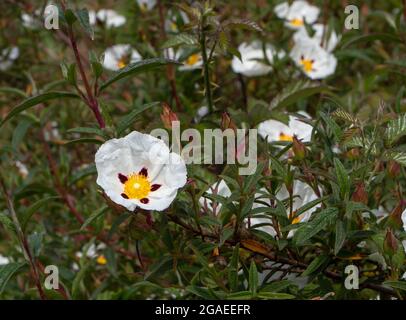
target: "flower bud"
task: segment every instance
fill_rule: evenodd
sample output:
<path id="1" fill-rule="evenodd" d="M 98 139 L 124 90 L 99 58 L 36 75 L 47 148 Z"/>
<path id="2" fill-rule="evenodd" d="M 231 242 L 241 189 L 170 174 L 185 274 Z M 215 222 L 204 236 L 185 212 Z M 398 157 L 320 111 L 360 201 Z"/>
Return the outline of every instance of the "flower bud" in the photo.
<path id="1" fill-rule="evenodd" d="M 223 112 L 222 116 L 221 125 L 222 130 L 231 129 L 234 131 L 238 130 L 235 124 L 227 112 Z"/>
<path id="2" fill-rule="evenodd" d="M 387 230 L 384 242 L 384 251 L 390 255 L 394 255 L 396 252 L 398 248 L 398 243 L 396 238 L 393 233 L 391 229 L 387 229 Z"/>
<path id="3" fill-rule="evenodd" d="M 399 176 L 400 170 L 401 168 L 399 163 L 395 161 L 389 161 L 388 165 L 387 166 L 388 173 L 389 177 L 393 178 L 397 178 Z"/>
<path id="4" fill-rule="evenodd" d="M 360 182 L 356 184 L 354 193 L 352 195 L 352 199 L 355 203 L 356 202 L 362 203 L 366 205 L 368 202 L 368 194 L 365 189 L 365 186 L 363 182 Z"/>
<path id="5" fill-rule="evenodd" d="M 346 157 L 351 160 L 355 160 L 359 158 L 360 156 L 360 150 L 357 148 L 352 148 L 352 149 L 346 152 Z"/>
<path id="6" fill-rule="evenodd" d="M 172 122 L 177 121 L 179 121 L 177 115 L 171 109 L 168 104 L 164 103 L 163 104 L 163 110 L 161 114 L 161 119 L 166 129 L 172 129 Z"/>
<path id="7" fill-rule="evenodd" d="M 293 142 L 292 148 L 294 155 L 295 160 L 302 160 L 304 159 L 306 155 L 306 150 L 307 152 L 305 145 L 300 140 L 299 141 L 295 135 L 292 142 Z"/>
<path id="8" fill-rule="evenodd" d="M 393 228 L 397 229 L 402 228 L 403 224 L 402 218 L 402 214 L 405 208 L 406 203 L 405 203 L 402 201 L 400 201 L 398 205 L 394 208 L 389 216 L 388 221 L 388 225 Z"/>

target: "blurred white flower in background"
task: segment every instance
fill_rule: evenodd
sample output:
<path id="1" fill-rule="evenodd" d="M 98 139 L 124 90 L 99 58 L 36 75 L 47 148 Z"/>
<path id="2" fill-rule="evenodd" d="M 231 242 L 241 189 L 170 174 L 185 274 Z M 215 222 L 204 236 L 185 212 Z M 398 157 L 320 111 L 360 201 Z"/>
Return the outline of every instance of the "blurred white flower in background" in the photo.
<path id="1" fill-rule="evenodd" d="M 314 80 L 318 79 L 322 79 L 327 77 L 331 75 L 335 72 L 337 64 L 337 60 L 335 56 L 322 48 L 319 44 L 312 40 L 304 40 L 296 43 L 290 53 L 290 56 L 295 63 L 302 71 L 305 75 Z"/>
<path id="2" fill-rule="evenodd" d="M 16 166 L 20 175 L 24 178 L 26 178 L 28 176 L 29 172 L 27 168 L 21 161 L 17 160 L 15 163 Z"/>
<path id="3" fill-rule="evenodd" d="M 89 22 L 91 25 L 95 25 L 97 21 L 99 21 L 106 25 L 107 28 L 118 27 L 123 26 L 126 22 L 126 18 L 115 11 L 111 9 L 101 9 L 97 11 L 98 12 L 91 10 L 89 12 Z"/>
<path id="4" fill-rule="evenodd" d="M 194 118 L 195 123 L 197 123 L 209 113 L 209 108 L 207 106 L 203 106 L 198 109 Z"/>
<path id="5" fill-rule="evenodd" d="M 18 47 L 14 46 L 12 47 L 6 48 L 0 51 L 0 69 L 1 71 L 5 71 L 10 68 L 15 60 L 19 57 L 20 53 L 20 51 Z"/>
<path id="6" fill-rule="evenodd" d="M 10 263 L 10 262 L 9 258 L 6 257 L 0 254 L 0 265 L 5 265 Z"/>
<path id="7" fill-rule="evenodd" d="M 205 194 L 210 195 L 217 195 L 226 198 L 230 197 L 232 193 L 230 189 L 224 180 L 220 180 L 209 187 L 209 188 L 205 193 Z M 209 198 L 202 196 L 199 200 L 200 205 L 207 211 L 211 212 L 212 214 L 216 216 L 220 211 L 222 206 L 222 204 Z"/>
<path id="8" fill-rule="evenodd" d="M 265 75 L 271 71 L 272 67 L 264 62 L 265 58 L 263 44 L 259 41 L 255 41 L 251 43 L 243 43 L 237 48 L 241 55 L 241 60 L 237 57 L 234 56 L 232 62 L 232 68 L 234 72 L 242 74 L 248 77 L 252 77 Z M 277 53 L 273 46 L 269 44 L 265 44 L 265 51 L 266 57 L 271 65 L 276 54 L 280 58 L 284 57 L 284 53 L 282 52 Z"/>
<path id="9" fill-rule="evenodd" d="M 95 160 L 98 175 L 97 179 L 97 183 L 112 201 L 132 211 L 139 207 L 146 210 L 154 210 L 161 211 L 166 209 L 173 201 L 177 194 L 178 189 L 184 186 L 187 180 L 187 173 L 186 166 L 182 158 L 177 153 L 172 153 L 163 141 L 153 136 L 134 131 L 123 138 L 109 140 L 102 145 L 96 153 Z"/>
<path id="10" fill-rule="evenodd" d="M 258 129 L 258 134 L 269 143 L 273 142 L 284 141 L 293 141 L 293 136 L 296 136 L 300 141 L 305 142 L 310 142 L 313 128 L 312 126 L 302 121 L 297 116 L 290 115 L 288 125 L 276 120 L 271 119 L 263 122 L 259 124 Z M 311 117 L 305 112 L 301 111 L 297 113 L 311 120 Z"/>
<path id="11" fill-rule="evenodd" d="M 171 33 L 178 33 L 179 31 L 179 26 L 181 25 L 188 24 L 190 21 L 186 13 L 182 11 L 177 11 L 168 10 L 167 16 L 164 27 L 166 32 Z"/>
<path id="12" fill-rule="evenodd" d="M 141 10 L 145 12 L 151 10 L 157 4 L 157 0 L 137 0 L 138 5 L 141 9 Z"/>
<path id="13" fill-rule="evenodd" d="M 309 27 L 313 29 L 314 35 L 310 36 L 306 28 L 301 28 L 293 34 L 293 38 L 296 43 L 303 41 L 313 41 L 319 45 L 328 52 L 332 52 L 340 41 L 340 38 L 334 30 L 329 30 L 327 26 L 320 24 L 315 24 Z"/>
<path id="14" fill-rule="evenodd" d="M 132 48 L 130 44 L 118 44 L 111 47 L 107 48 L 104 54 L 104 59 L 103 64 L 104 68 L 114 71 L 120 70 L 129 64 L 139 61 L 142 59 L 138 51 Z"/>
<path id="15" fill-rule="evenodd" d="M 308 24 L 312 24 L 316 22 L 318 18 L 320 11 L 318 7 L 311 5 L 306 1 L 296 0 L 290 6 L 288 2 L 284 2 L 278 5 L 273 9 L 278 18 L 284 19 L 286 26 L 292 29 L 298 29 L 303 27 L 305 22 Z"/>

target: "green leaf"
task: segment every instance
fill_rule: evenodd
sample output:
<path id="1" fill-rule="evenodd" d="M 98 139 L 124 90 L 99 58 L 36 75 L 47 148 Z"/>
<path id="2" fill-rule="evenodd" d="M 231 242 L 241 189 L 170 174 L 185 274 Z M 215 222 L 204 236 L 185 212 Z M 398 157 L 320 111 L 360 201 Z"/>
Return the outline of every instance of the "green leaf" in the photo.
<path id="1" fill-rule="evenodd" d="M 223 28 L 226 29 L 243 29 L 247 30 L 256 31 L 263 33 L 263 29 L 256 23 L 253 21 L 246 19 L 233 19 L 233 20 L 223 23 Z"/>
<path id="2" fill-rule="evenodd" d="M 98 139 L 92 138 L 80 138 L 78 139 L 72 140 L 67 142 L 62 145 L 64 146 L 68 146 L 79 143 L 86 143 L 97 144 L 101 144 L 104 142 Z"/>
<path id="3" fill-rule="evenodd" d="M 21 222 L 20 222 L 22 230 L 25 231 L 26 228 L 30 218 L 36 212 L 45 204 L 49 204 L 51 200 L 57 199 L 61 197 L 58 196 L 49 196 L 51 197 L 46 197 L 39 200 L 30 206 L 23 214 L 21 218 L 20 217 Z"/>
<path id="4" fill-rule="evenodd" d="M 21 121 L 20 121 L 17 126 L 13 133 L 12 142 L 12 146 L 13 150 L 18 151 L 19 146 L 23 140 L 28 130 L 32 124 L 34 122 L 30 119 L 25 119 Z"/>
<path id="5" fill-rule="evenodd" d="M 340 193 L 343 199 L 345 199 L 349 196 L 350 188 L 350 183 L 349 176 L 346 170 L 343 165 L 338 158 L 335 158 L 334 161 L 335 170 L 337 179 L 338 186 L 340 187 Z"/>
<path id="6" fill-rule="evenodd" d="M 80 98 L 77 94 L 68 92 L 47 92 L 27 99 L 22 102 L 14 108 L 12 110 L 0 123 L 0 127 L 2 126 L 8 121 L 18 114 L 24 111 L 29 108 L 39 104 L 53 99 L 76 98 Z"/>
<path id="7" fill-rule="evenodd" d="M 68 133 L 72 133 L 89 134 L 97 135 L 105 139 L 109 139 L 110 138 L 107 134 L 106 132 L 101 129 L 92 127 L 76 127 L 78 128 L 74 128 L 67 130 Z"/>
<path id="8" fill-rule="evenodd" d="M 180 33 L 182 34 L 178 34 L 171 37 L 167 40 L 165 42 L 160 48 L 165 49 L 181 45 L 185 45 L 192 46 L 197 44 L 198 43 L 195 37 L 185 33 Z"/>
<path id="9" fill-rule="evenodd" d="M 78 299 L 80 294 L 82 284 L 86 274 L 92 263 L 92 261 L 88 261 L 79 271 L 74 279 L 72 283 L 72 296 L 74 299 Z"/>
<path id="10" fill-rule="evenodd" d="M 107 212 L 108 208 L 107 206 L 101 206 L 103 207 L 98 210 L 97 210 L 88 217 L 83 224 L 80 229 L 81 230 L 87 229 L 85 228 L 93 222 L 93 221 L 102 216 Z"/>
<path id="11" fill-rule="evenodd" d="M 251 292 L 252 296 L 255 296 L 257 292 L 258 286 L 258 273 L 255 262 L 253 261 L 251 261 L 251 263 L 249 271 L 249 288 Z"/>
<path id="12" fill-rule="evenodd" d="M 15 232 L 15 226 L 11 218 L 3 212 L 0 212 L 0 222 L 4 227 L 10 231 Z"/>
<path id="13" fill-rule="evenodd" d="M 237 244 L 234 249 L 230 264 L 228 271 L 228 278 L 229 284 L 231 291 L 235 291 L 237 289 L 238 281 L 238 272 L 239 252 L 239 244 Z"/>
<path id="14" fill-rule="evenodd" d="M 352 38 L 348 41 L 342 44 L 341 47 L 343 49 L 353 45 L 365 42 L 370 42 L 378 40 L 384 41 L 385 43 L 389 41 L 395 42 L 399 42 L 400 44 L 401 40 L 400 37 L 393 35 L 395 34 L 385 33 L 377 33 L 375 34 L 370 34 L 358 36 Z"/>
<path id="15" fill-rule="evenodd" d="M 320 93 L 328 93 L 331 91 L 325 86 L 316 86 L 312 83 L 308 81 L 304 82 L 299 81 L 292 85 L 288 86 L 279 94 L 273 99 L 270 105 L 270 109 L 283 109 L 301 100 Z"/>
<path id="16" fill-rule="evenodd" d="M 256 296 L 259 298 L 269 300 L 282 300 L 293 299 L 296 297 L 290 294 L 284 293 L 266 292 L 261 292 Z"/>
<path id="17" fill-rule="evenodd" d="M 335 237 L 335 243 L 334 250 L 334 254 L 337 255 L 341 249 L 346 239 L 346 231 L 345 226 L 343 221 L 339 220 L 338 220 L 336 224 Z"/>
<path id="18" fill-rule="evenodd" d="M 400 138 L 405 135 L 406 135 L 406 113 L 404 113 L 404 114 L 400 116 L 395 120 L 390 121 L 388 124 L 385 134 L 388 141 L 390 145 L 392 145 Z"/>
<path id="19" fill-rule="evenodd" d="M 319 198 L 312 201 L 308 202 L 297 210 L 295 216 L 299 216 L 309 210 L 315 206 L 328 199 L 329 197 L 330 196 L 326 196 Z"/>
<path id="20" fill-rule="evenodd" d="M 314 236 L 335 220 L 338 214 L 338 208 L 331 207 L 318 212 L 312 220 L 304 224 L 300 227 L 298 229 L 294 235 L 293 240 L 294 243 L 299 246 L 305 244 L 305 242 Z"/>
<path id="21" fill-rule="evenodd" d="M 10 87 L 0 87 L 0 93 L 8 93 L 20 96 L 23 98 L 27 98 L 27 94 L 23 91 L 19 89 Z"/>
<path id="22" fill-rule="evenodd" d="M 384 153 L 384 158 L 387 160 L 391 160 L 395 161 L 404 166 L 406 166 L 406 152 L 401 152 L 389 151 Z"/>
<path id="23" fill-rule="evenodd" d="M 406 281 L 385 281 L 383 284 L 399 290 L 406 291 Z"/>
<path id="24" fill-rule="evenodd" d="M 89 13 L 87 9 L 78 9 L 80 10 L 76 10 L 75 14 L 81 25 L 86 32 L 90 37 L 93 41 L 94 39 L 94 31 L 89 21 Z"/>
<path id="25" fill-rule="evenodd" d="M 308 266 L 304 272 L 303 271 L 302 276 L 308 276 L 314 273 L 320 269 L 329 259 L 330 258 L 326 255 L 322 255 L 318 256 L 314 259 L 312 261 Z"/>
<path id="26" fill-rule="evenodd" d="M 213 295 L 211 291 L 212 290 L 207 289 L 207 288 L 190 285 L 192 286 L 187 286 L 186 289 L 189 292 L 199 297 L 207 300 L 211 300 L 216 299 L 216 296 Z"/>
<path id="27" fill-rule="evenodd" d="M 100 92 L 102 91 L 115 82 L 124 78 L 127 77 L 136 75 L 140 73 L 150 71 L 161 67 L 170 64 L 181 64 L 174 60 L 162 58 L 154 58 L 152 59 L 148 59 L 129 64 L 129 65 L 119 71 L 113 76 L 105 82 L 100 86 Z"/>
<path id="28" fill-rule="evenodd" d="M 21 263 L 11 263 L 4 265 L 0 265 L 0 294 L 2 293 L 8 282 L 13 275 L 27 263 L 23 262 Z"/>
<path id="29" fill-rule="evenodd" d="M 43 238 L 44 234 L 42 232 L 38 233 L 39 232 L 34 232 L 34 233 L 28 236 L 28 241 L 30 249 L 34 257 L 38 257 L 40 254 L 42 247 Z"/>
<path id="30" fill-rule="evenodd" d="M 252 295 L 251 291 L 239 291 L 241 292 L 232 293 L 227 296 L 227 299 L 230 300 L 249 300 L 253 298 Z"/>
<path id="31" fill-rule="evenodd" d="M 131 111 L 130 113 L 123 117 L 117 126 L 117 131 L 118 135 L 121 135 L 126 129 L 130 127 L 138 116 L 145 111 L 151 108 L 160 104 L 160 102 L 153 102 L 144 105 Z"/>

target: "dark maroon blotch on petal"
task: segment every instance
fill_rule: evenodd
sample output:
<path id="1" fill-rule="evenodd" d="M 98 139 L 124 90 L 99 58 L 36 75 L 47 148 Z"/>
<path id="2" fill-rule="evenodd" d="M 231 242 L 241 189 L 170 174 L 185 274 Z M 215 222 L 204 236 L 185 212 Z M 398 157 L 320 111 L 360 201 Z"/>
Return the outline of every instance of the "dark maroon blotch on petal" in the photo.
<path id="1" fill-rule="evenodd" d="M 129 199 L 129 197 L 124 193 L 122 193 L 121 196 L 125 199 Z"/>
<path id="2" fill-rule="evenodd" d="M 149 203 L 149 199 L 147 198 L 143 198 L 139 201 L 144 204 L 148 204 Z"/>
<path id="3" fill-rule="evenodd" d="M 148 172 L 147 167 L 146 169 L 145 167 L 141 169 L 139 173 L 139 174 L 144 176 L 147 177 L 148 177 Z"/>
<path id="4" fill-rule="evenodd" d="M 128 177 L 120 173 L 119 172 L 118 177 L 119 179 L 122 184 L 124 184 L 128 179 Z"/>
<path id="5" fill-rule="evenodd" d="M 151 187 L 151 191 L 155 191 L 159 189 L 161 186 L 160 184 L 153 184 Z"/>

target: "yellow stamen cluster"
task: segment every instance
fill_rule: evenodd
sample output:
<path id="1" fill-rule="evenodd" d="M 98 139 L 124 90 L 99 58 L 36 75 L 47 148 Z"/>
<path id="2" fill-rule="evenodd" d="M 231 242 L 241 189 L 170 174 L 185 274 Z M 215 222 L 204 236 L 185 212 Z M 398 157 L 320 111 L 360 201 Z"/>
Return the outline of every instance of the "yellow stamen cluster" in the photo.
<path id="1" fill-rule="evenodd" d="M 306 59 L 302 59 L 301 58 L 300 63 L 302 66 L 305 72 L 311 72 L 313 69 L 314 60 Z"/>
<path id="2" fill-rule="evenodd" d="M 187 60 L 186 59 L 186 64 L 190 66 L 192 66 L 196 64 L 200 59 L 200 55 L 198 54 L 194 54 L 190 56 L 189 56 Z"/>
<path id="3" fill-rule="evenodd" d="M 292 26 L 299 27 L 303 26 L 304 24 L 303 20 L 299 18 L 295 18 L 291 20 L 290 19 L 290 23 Z"/>
<path id="4" fill-rule="evenodd" d="M 127 181 L 124 184 L 124 194 L 130 199 L 136 199 L 141 200 L 139 199 L 147 198 L 151 190 L 151 185 L 147 177 L 141 174 L 134 174 L 129 176 Z"/>
<path id="5" fill-rule="evenodd" d="M 279 141 L 283 141 L 292 142 L 293 140 L 293 136 L 286 134 L 282 132 L 281 132 L 279 136 Z"/>
<path id="6" fill-rule="evenodd" d="M 117 65 L 119 69 L 120 67 L 120 69 L 125 67 L 127 64 L 124 58 L 122 58 L 118 60 Z"/>
<path id="7" fill-rule="evenodd" d="M 107 260 L 104 255 L 99 255 L 101 256 L 98 256 L 97 260 L 96 260 L 98 264 L 103 265 L 105 265 L 107 262 Z"/>

